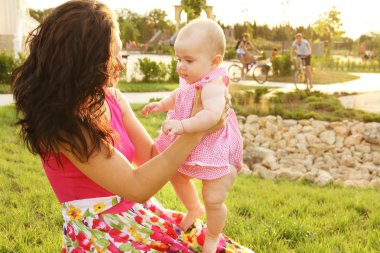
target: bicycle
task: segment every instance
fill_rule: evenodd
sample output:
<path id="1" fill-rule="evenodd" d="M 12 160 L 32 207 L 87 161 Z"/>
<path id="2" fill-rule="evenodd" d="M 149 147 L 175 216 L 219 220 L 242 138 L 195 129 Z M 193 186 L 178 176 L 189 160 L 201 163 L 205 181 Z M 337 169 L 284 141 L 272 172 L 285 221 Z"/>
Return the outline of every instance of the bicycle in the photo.
<path id="1" fill-rule="evenodd" d="M 252 62 L 248 63 L 248 71 L 244 71 L 244 75 L 243 77 L 241 76 L 242 70 L 245 67 L 239 62 L 238 64 L 237 62 L 229 66 L 228 71 L 230 78 L 233 82 L 239 82 L 241 79 L 246 77 L 251 71 L 252 69 L 252 74 L 253 78 L 257 83 L 262 84 L 266 82 L 268 77 L 269 69 L 270 71 L 270 66 L 267 62 L 263 63 L 259 63 L 259 62 L 255 60 Z"/>
<path id="2" fill-rule="evenodd" d="M 294 75 L 294 82 L 296 90 L 298 90 L 298 88 L 297 84 L 303 84 L 305 85 L 307 90 L 309 89 L 309 85 L 306 71 L 305 58 L 308 56 L 302 55 L 298 55 L 297 57 L 297 61 L 299 61 L 299 66 Z"/>

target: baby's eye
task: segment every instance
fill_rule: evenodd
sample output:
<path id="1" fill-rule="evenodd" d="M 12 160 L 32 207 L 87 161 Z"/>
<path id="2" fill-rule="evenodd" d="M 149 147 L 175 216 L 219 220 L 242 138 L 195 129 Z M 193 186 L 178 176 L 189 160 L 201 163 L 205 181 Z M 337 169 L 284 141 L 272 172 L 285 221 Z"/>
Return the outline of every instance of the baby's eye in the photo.
<path id="1" fill-rule="evenodd" d="M 191 62 L 192 64 L 193 60 L 186 60 L 186 62 L 190 64 Z"/>

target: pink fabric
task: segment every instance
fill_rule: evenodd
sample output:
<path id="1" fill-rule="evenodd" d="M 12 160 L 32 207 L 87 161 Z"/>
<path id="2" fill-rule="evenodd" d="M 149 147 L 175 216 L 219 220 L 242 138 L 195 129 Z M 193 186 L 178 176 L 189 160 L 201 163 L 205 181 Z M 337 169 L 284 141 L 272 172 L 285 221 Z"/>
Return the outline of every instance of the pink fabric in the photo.
<path id="1" fill-rule="evenodd" d="M 243 144 L 236 117 L 234 111 L 230 108 L 230 115 L 225 127 L 215 132 L 204 137 L 201 141 L 195 148 L 178 171 L 188 176 L 200 179 L 211 180 L 219 178 L 230 173 L 229 164 L 233 165 L 240 171 L 242 164 L 242 160 Z M 212 80 L 220 77 L 227 86 L 229 82 L 228 74 L 225 68 L 218 68 L 208 74 L 199 81 L 190 85 L 180 78 L 180 87 L 177 94 L 175 104 L 175 109 L 168 112 L 167 119 L 173 119 L 180 120 L 190 118 L 193 104 L 195 99 L 196 90 L 206 85 Z M 174 140 L 176 136 L 170 137 L 162 133 L 157 138 L 155 142 L 156 147 L 159 152 L 164 151 Z"/>
<path id="2" fill-rule="evenodd" d="M 75 200 L 91 198 L 105 197 L 115 195 L 98 185 L 81 172 L 64 154 L 60 153 L 59 156 L 63 166 L 62 169 L 52 154 L 47 154 L 47 162 L 42 161 L 45 172 L 58 199 L 61 203 Z M 122 122 L 122 112 L 119 105 L 112 95 L 107 95 L 106 100 L 109 106 L 111 115 L 110 123 L 113 129 L 116 130 L 119 135 L 119 142 L 115 144 L 115 148 L 121 152 L 130 162 L 133 160 L 135 149 L 128 136 Z M 111 168 L 105 168 L 105 173 L 110 173 Z"/>

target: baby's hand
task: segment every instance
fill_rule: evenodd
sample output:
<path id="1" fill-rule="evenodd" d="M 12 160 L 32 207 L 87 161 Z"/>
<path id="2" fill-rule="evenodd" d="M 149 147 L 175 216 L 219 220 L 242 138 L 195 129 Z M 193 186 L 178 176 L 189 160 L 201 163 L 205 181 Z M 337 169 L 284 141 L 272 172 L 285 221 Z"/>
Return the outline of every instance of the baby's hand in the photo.
<path id="1" fill-rule="evenodd" d="M 169 121 L 165 121 L 162 126 L 162 130 L 166 135 L 170 136 L 183 134 L 184 132 L 183 126 L 181 122 L 182 121 L 176 120 L 167 120 Z"/>
<path id="2" fill-rule="evenodd" d="M 161 112 L 163 108 L 161 107 L 163 107 L 161 102 L 154 102 L 147 104 L 142 110 L 142 114 L 143 116 L 147 116 L 149 114 Z"/>

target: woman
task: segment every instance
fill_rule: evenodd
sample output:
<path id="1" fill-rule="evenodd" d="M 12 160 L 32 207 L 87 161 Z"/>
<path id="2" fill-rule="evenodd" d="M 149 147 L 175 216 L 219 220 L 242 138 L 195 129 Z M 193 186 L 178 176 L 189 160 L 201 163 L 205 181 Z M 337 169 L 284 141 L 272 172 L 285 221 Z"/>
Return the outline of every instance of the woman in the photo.
<path id="1" fill-rule="evenodd" d="M 65 3 L 53 10 L 29 39 L 30 54 L 23 65 L 16 69 L 12 75 L 13 91 L 17 109 L 23 115 L 19 122 L 24 140 L 31 151 L 40 156 L 47 176 L 51 185 L 63 207 L 63 252 L 129 252 L 133 250 L 143 252 L 200 252 L 205 232 L 202 224 L 198 221 L 185 233 L 178 228 L 182 214 L 164 209 L 156 200 L 148 200 L 171 178 L 190 152 L 206 133 L 186 134 L 181 136 L 163 153 L 154 157 L 153 141 L 134 115 L 128 103 L 120 92 L 113 86 L 118 82 L 119 73 L 124 67 L 121 61 L 121 44 L 116 16 L 103 4 L 96 1 L 76 0 Z M 219 242 L 219 250 L 234 248 L 236 252 L 251 252 L 224 236 Z M 133 169 L 131 162 L 140 168 Z M 199 106 L 195 100 L 195 112 Z M 214 130 L 220 127 L 215 125 Z"/>
<path id="2" fill-rule="evenodd" d="M 261 52 L 251 43 L 249 34 L 247 33 L 243 33 L 242 38 L 238 44 L 237 47 L 236 51 L 237 53 L 237 57 L 243 65 L 244 66 L 242 69 L 241 76 L 243 79 L 244 75 L 244 69 L 247 73 L 248 71 L 248 65 L 253 62 L 255 61 L 254 56 L 248 51 L 254 51 L 261 55 Z"/>

